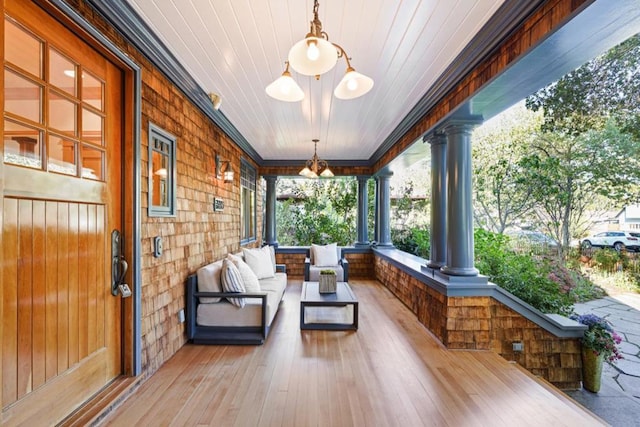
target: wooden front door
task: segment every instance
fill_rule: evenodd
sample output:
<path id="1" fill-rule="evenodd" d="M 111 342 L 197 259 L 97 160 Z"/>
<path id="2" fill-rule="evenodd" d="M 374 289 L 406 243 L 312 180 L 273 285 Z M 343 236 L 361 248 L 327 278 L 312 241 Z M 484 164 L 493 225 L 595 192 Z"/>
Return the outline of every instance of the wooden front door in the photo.
<path id="1" fill-rule="evenodd" d="M 121 229 L 122 71 L 32 2 L 24 0 L 4 0 L 3 5 L 3 113 L 2 142 L 0 146 L 0 187 L 2 208 L 1 263 L 1 338 L 2 416 L 0 424 L 51 425 L 59 421 L 122 373 L 122 343 L 121 298 L 111 294 L 111 231 Z"/>

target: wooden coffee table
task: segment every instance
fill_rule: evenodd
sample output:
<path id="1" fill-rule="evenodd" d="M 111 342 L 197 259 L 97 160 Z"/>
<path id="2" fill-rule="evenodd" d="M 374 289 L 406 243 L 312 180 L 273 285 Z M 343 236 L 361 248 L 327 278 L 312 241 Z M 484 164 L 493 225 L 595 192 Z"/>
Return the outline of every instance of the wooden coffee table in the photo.
<path id="1" fill-rule="evenodd" d="M 336 292 L 327 294 L 323 293 L 319 293 L 319 282 L 303 282 L 300 304 L 300 329 L 313 330 L 358 330 L 358 301 L 348 283 L 344 282 L 338 282 Z"/>

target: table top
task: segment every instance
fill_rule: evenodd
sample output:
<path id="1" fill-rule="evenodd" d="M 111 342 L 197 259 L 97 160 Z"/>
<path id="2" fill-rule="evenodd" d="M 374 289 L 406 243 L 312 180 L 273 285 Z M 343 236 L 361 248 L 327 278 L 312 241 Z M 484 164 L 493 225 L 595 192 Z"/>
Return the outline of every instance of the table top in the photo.
<path id="1" fill-rule="evenodd" d="M 336 282 L 336 293 L 319 293 L 319 282 L 303 282 L 301 298 L 301 302 L 342 302 L 353 303 L 358 301 L 347 282 Z"/>

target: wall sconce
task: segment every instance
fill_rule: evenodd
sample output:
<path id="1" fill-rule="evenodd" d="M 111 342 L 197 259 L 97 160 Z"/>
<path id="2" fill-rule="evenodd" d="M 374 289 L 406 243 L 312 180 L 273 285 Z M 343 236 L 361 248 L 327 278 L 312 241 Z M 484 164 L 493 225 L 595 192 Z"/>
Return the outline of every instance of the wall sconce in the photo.
<path id="1" fill-rule="evenodd" d="M 233 182 L 234 178 L 234 173 L 231 167 L 230 160 L 222 160 L 221 156 L 217 154 L 215 156 L 215 171 L 217 179 L 223 179 L 225 183 L 229 183 Z"/>
<path id="2" fill-rule="evenodd" d="M 220 108 L 221 102 L 221 96 L 217 94 L 212 92 L 208 94 L 208 95 L 213 105 L 214 110 L 218 110 Z"/>

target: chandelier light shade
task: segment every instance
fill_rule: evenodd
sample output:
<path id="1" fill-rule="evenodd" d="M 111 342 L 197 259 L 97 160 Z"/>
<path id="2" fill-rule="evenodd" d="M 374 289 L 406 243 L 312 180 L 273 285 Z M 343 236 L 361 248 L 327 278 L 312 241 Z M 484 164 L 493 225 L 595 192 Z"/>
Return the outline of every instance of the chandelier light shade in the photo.
<path id="1" fill-rule="evenodd" d="M 338 52 L 333 44 L 320 37 L 310 36 L 311 32 L 305 39 L 299 41 L 290 49 L 288 57 L 289 62 L 294 70 L 301 74 L 309 76 L 314 76 L 323 74 L 329 71 L 336 65 L 338 58 Z"/>
<path id="2" fill-rule="evenodd" d="M 324 160 L 319 159 L 317 155 L 317 143 L 320 141 L 317 139 L 313 139 L 314 145 L 314 154 L 312 159 L 306 161 L 304 168 L 298 174 L 307 178 L 317 178 L 320 176 L 327 178 L 335 176 L 329 168 L 328 163 Z"/>
<path id="3" fill-rule="evenodd" d="M 278 79 L 266 87 L 266 93 L 273 98 L 281 101 L 292 102 L 296 102 L 301 101 L 304 97 L 304 93 L 302 90 L 292 77 L 289 71 L 289 62 L 286 62 L 286 69 Z"/>
<path id="4" fill-rule="evenodd" d="M 350 60 L 345 51 L 340 45 L 329 41 L 328 34 L 322 30 L 322 24 L 318 17 L 318 11 L 319 5 L 318 0 L 314 0 L 313 13 L 314 17 L 310 24 L 310 29 L 306 36 L 291 47 L 288 56 L 287 67 L 282 76 L 268 86 L 265 90 L 269 96 L 282 101 L 295 102 L 304 99 L 304 94 L 289 72 L 289 64 L 298 73 L 309 76 L 315 76 L 318 80 L 321 75 L 333 69 L 339 58 L 343 57 L 347 64 L 347 70 L 345 75 L 334 91 L 334 95 L 340 99 L 354 99 L 367 93 L 373 86 L 373 80 L 365 75 L 358 73 L 351 67 Z"/>
<path id="5" fill-rule="evenodd" d="M 343 78 L 335 89 L 334 94 L 337 98 L 345 100 L 356 98 L 365 94 L 370 91 L 374 84 L 373 80 L 367 76 L 364 75 L 357 72 L 352 68 L 348 67 L 347 71 Z"/>

